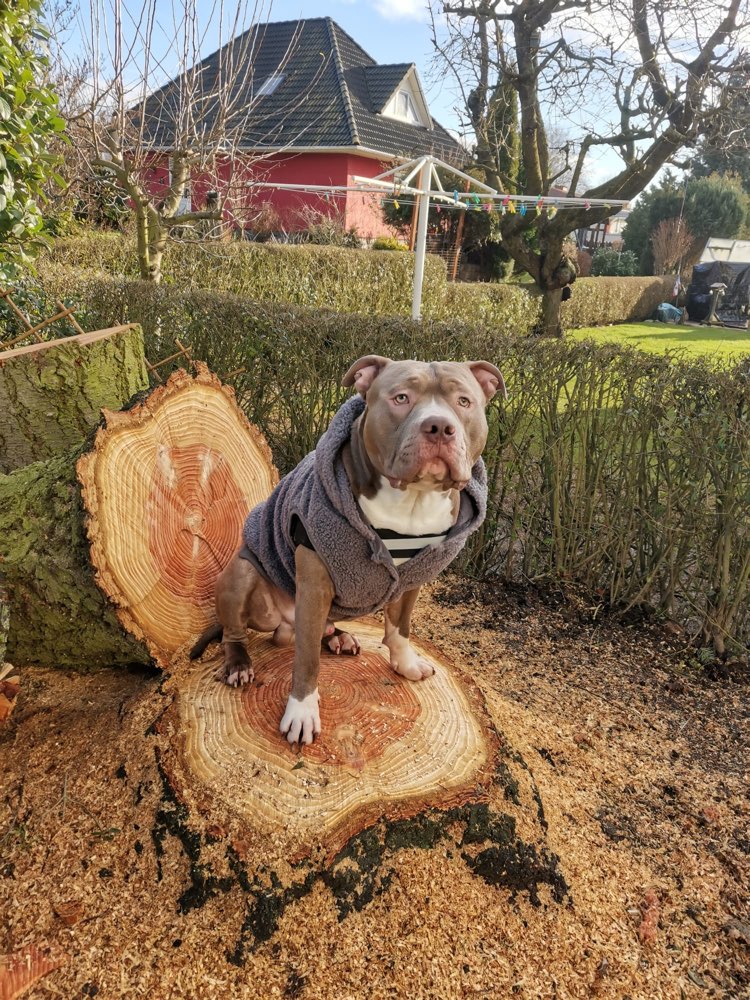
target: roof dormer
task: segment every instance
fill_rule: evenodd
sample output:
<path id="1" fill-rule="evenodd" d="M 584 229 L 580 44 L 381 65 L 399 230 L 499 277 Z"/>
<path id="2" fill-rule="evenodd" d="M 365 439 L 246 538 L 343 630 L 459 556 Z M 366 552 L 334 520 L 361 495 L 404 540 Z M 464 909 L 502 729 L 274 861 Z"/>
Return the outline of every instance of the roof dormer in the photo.
<path id="1" fill-rule="evenodd" d="M 432 129 L 432 120 L 415 67 L 412 63 L 378 112 L 383 116 L 428 129 Z M 383 71 L 389 67 L 376 67 Z"/>

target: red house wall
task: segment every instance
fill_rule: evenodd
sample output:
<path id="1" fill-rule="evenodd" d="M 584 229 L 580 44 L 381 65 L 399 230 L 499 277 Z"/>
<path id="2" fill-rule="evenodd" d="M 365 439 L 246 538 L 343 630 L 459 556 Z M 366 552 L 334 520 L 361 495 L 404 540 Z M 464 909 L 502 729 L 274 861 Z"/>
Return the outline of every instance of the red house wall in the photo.
<path id="1" fill-rule="evenodd" d="M 346 228 L 355 227 L 361 237 L 370 239 L 380 235 L 392 235 L 392 229 L 382 220 L 381 195 L 362 194 L 352 191 L 329 194 L 328 198 L 321 192 L 288 191 L 271 188 L 249 188 L 247 182 L 254 180 L 272 183 L 353 186 L 353 176 L 372 177 L 389 168 L 387 162 L 344 153 L 322 153 L 282 154 L 243 164 L 237 160 L 220 164 L 215 177 L 197 176 L 192 183 L 192 202 L 194 210 L 203 208 L 209 191 L 217 190 L 228 195 L 228 218 L 236 225 L 246 229 L 267 228 L 297 231 L 306 228 L 318 215 L 340 216 Z M 278 225 L 273 225 L 272 215 L 264 206 L 278 214 Z"/>

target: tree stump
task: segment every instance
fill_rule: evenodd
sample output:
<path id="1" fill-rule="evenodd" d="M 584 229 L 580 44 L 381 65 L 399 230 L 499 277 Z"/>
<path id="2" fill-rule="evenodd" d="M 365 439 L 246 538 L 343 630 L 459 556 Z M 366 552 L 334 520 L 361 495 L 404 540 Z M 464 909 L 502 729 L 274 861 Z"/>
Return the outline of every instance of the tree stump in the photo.
<path id="1" fill-rule="evenodd" d="M 30 464 L 63 454 L 78 446 L 99 420 L 101 407 L 118 409 L 149 384 L 144 352 L 143 338 L 140 328 L 131 324 L 0 352 L 0 473 L 7 473 Z"/>
<path id="2" fill-rule="evenodd" d="M 478 898 L 492 891 L 526 895 L 535 907 L 569 901 L 568 887 L 557 856 L 547 846 L 547 820 L 532 772 L 494 726 L 478 687 L 430 644 L 414 641 L 419 653 L 434 662 L 436 674 L 417 684 L 394 675 L 379 648 L 383 625 L 369 619 L 349 624 L 363 645 L 360 657 L 322 656 L 320 679 L 322 735 L 309 747 L 291 749 L 277 729 L 291 681 L 292 650 L 275 648 L 265 636 L 251 640 L 256 677 L 245 689 L 228 688 L 213 677 L 220 658 L 207 652 L 199 665 L 187 661 L 185 650 L 177 654 L 160 691 L 166 703 L 148 731 L 163 789 L 152 833 L 157 855 L 158 872 L 186 871 L 176 908 L 184 915 L 215 898 L 239 890 L 246 896 L 244 919 L 223 928 L 227 961 L 241 966 L 265 942 L 274 939 L 287 913 L 313 892 L 329 892 L 341 922 L 389 890 L 400 869 L 399 854 L 405 850 L 427 852 L 437 877 L 457 878 Z M 398 895 L 389 905 L 399 908 Z"/>
<path id="3" fill-rule="evenodd" d="M 433 647 L 415 640 L 419 653 L 434 662 L 435 675 L 416 684 L 393 674 L 380 648 L 381 626 L 374 619 L 352 624 L 364 648 L 357 658 L 323 655 L 320 680 L 323 735 L 312 745 L 295 752 L 277 730 L 291 682 L 293 650 L 274 647 L 267 635 L 251 638 L 256 679 L 243 689 L 230 689 L 213 678 L 221 652 L 210 651 L 198 664 L 187 662 L 187 647 L 213 618 L 213 583 L 236 549 L 246 512 L 270 492 L 278 478 L 266 442 L 236 405 L 233 392 L 200 364 L 195 378 L 182 370 L 121 413 L 108 411 L 93 438 L 76 451 L 0 476 L 0 551 L 12 609 L 8 654 L 17 663 L 89 667 L 153 661 L 167 669 L 161 684 L 130 705 L 129 768 L 155 774 L 143 757 L 153 753 L 162 788 L 151 831 L 159 876 L 187 867 L 187 877 L 176 904 L 183 914 L 224 893 L 242 892 L 247 899 L 243 919 L 226 928 L 227 960 L 238 964 L 277 932 L 286 910 L 321 887 L 332 895 L 340 920 L 365 907 L 394 882 L 399 851 L 429 850 L 440 877 L 447 863 L 484 894 L 489 886 L 527 893 L 535 905 L 568 898 L 557 857 L 547 848 L 544 810 L 530 770 L 497 732 L 477 686 Z"/>
<path id="4" fill-rule="evenodd" d="M 105 410 L 103 422 L 91 442 L 63 457 L 26 467 L 0 479 L 0 554 L 11 613 L 7 655 L 14 663 L 87 668 L 151 662 L 166 666 L 175 650 L 213 619 L 213 583 L 238 546 L 241 526 L 249 509 L 270 493 L 277 477 L 266 442 L 235 403 L 233 392 L 201 365 L 195 378 L 180 370 L 130 408 L 120 412 Z"/>
<path id="5" fill-rule="evenodd" d="M 215 681 L 216 663 L 211 660 L 173 671 L 170 685 L 176 696 L 169 714 L 160 721 L 178 737 L 163 760 L 170 772 L 173 790 L 183 801 L 199 795 L 203 814 L 208 808 L 221 828 L 236 820 L 266 840 L 283 835 L 288 856 L 305 856 L 313 843 L 330 858 L 362 827 L 385 816 L 393 822 L 424 810 L 428 804 L 445 808 L 481 796 L 493 779 L 497 746 L 480 696 L 470 681 L 449 664 L 437 650 L 416 641 L 417 650 L 434 665 L 436 674 L 425 683 L 413 683 L 393 673 L 382 649 L 383 625 L 369 618 L 348 625 L 361 641 L 362 653 L 355 658 L 323 654 L 320 679 L 322 733 L 310 747 L 292 748 L 277 730 L 291 684 L 293 649 L 275 647 L 266 635 L 252 638 L 250 648 L 257 680 L 238 691 Z"/>

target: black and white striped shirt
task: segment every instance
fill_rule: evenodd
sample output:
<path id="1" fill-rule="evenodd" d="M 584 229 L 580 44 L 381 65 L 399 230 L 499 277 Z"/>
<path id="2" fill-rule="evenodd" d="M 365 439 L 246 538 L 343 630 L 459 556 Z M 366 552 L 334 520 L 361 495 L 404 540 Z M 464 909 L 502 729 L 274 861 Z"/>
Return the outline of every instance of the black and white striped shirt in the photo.
<path id="1" fill-rule="evenodd" d="M 374 528 L 377 535 L 381 538 L 393 561 L 396 566 L 402 564 L 415 556 L 423 549 L 431 545 L 438 545 L 444 541 L 448 532 L 422 535 L 407 535 L 388 529 Z"/>

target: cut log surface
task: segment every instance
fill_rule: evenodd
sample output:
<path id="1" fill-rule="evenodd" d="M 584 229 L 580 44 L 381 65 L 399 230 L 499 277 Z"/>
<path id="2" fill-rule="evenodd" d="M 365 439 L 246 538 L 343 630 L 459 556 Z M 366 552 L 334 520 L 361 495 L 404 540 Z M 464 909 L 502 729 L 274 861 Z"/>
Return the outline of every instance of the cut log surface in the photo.
<path id="1" fill-rule="evenodd" d="M 232 390 L 200 364 L 195 377 L 180 369 L 136 407 L 122 412 L 105 411 L 105 424 L 97 433 L 93 449 L 78 460 L 77 470 L 88 515 L 87 527 L 98 584 L 110 598 L 125 629 L 146 643 L 155 660 L 164 667 L 176 649 L 214 620 L 213 600 L 215 579 L 239 547 L 241 527 L 249 510 L 268 496 L 278 479 L 267 442 L 237 406 Z"/>
<path id="2" fill-rule="evenodd" d="M 472 684 L 431 647 L 416 641 L 415 648 L 435 666 L 435 675 L 423 682 L 413 683 L 393 673 L 381 644 L 383 626 L 371 619 L 350 623 L 363 647 L 358 657 L 323 655 L 320 680 L 322 734 L 309 746 L 292 748 L 277 730 L 290 689 L 293 650 L 276 648 L 266 637 L 255 637 L 249 646 L 257 678 L 240 691 L 215 680 L 216 658 L 176 670 L 171 680 L 176 696 L 168 718 L 159 727 L 179 737 L 166 757 L 172 780 L 180 795 L 206 800 L 199 811 L 212 813 L 220 825 L 235 816 L 266 839 L 284 840 L 292 854 L 320 845 L 327 854 L 334 852 L 365 826 L 381 818 L 403 819 L 432 806 L 445 808 L 481 798 L 494 771 L 495 739 L 480 697 Z"/>
<path id="3" fill-rule="evenodd" d="M 200 365 L 196 378 L 182 370 L 123 412 L 104 411 L 104 421 L 93 439 L 71 453 L 0 476 L 0 561 L 10 614 L 6 656 L 19 667 L 26 664 L 83 669 L 151 662 L 167 665 L 174 650 L 212 621 L 214 581 L 239 544 L 241 526 L 250 508 L 269 494 L 278 477 L 265 440 L 236 405 L 233 392 Z"/>
<path id="4" fill-rule="evenodd" d="M 121 408 L 137 393 L 149 387 L 141 329 L 133 325 L 126 325 L 0 352 L 0 473 L 7 473 L 27 465 L 66 453 L 81 443 L 98 421 L 102 407 Z"/>

